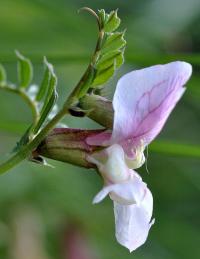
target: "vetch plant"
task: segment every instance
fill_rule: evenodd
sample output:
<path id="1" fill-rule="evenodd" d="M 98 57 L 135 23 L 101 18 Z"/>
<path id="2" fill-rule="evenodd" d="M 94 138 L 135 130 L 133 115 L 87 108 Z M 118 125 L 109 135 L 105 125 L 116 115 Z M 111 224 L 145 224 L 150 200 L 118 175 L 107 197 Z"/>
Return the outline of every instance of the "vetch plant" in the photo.
<path id="1" fill-rule="evenodd" d="M 55 107 L 57 96 L 56 88 L 57 80 L 52 65 L 44 58 L 45 70 L 44 77 L 40 87 L 30 86 L 33 70 L 30 61 L 17 52 L 18 62 L 19 86 L 7 83 L 5 70 L 0 66 L 0 88 L 18 94 L 30 105 L 33 115 L 33 121 L 15 148 L 15 154 L 0 166 L 0 172 L 3 173 L 21 161 L 26 158 L 41 164 L 46 164 L 44 157 L 62 161 L 88 168 L 94 168 L 101 175 L 104 182 L 104 188 L 94 197 L 93 204 L 102 201 L 108 194 L 113 201 L 117 241 L 131 251 L 135 250 L 145 242 L 150 228 L 154 222 L 152 218 L 153 206 L 153 198 L 151 192 L 138 174 L 134 170 L 142 166 L 145 161 L 144 151 L 147 146 L 159 134 L 171 112 L 186 90 L 184 86 L 190 77 L 192 72 L 191 65 L 185 62 L 178 61 L 163 65 L 158 65 L 131 72 L 125 75 L 118 81 L 112 102 L 102 96 L 102 90 L 106 83 L 123 63 L 124 59 L 124 50 L 126 43 L 124 39 L 124 32 L 116 31 L 121 23 L 116 10 L 106 14 L 103 9 L 96 13 L 88 8 L 83 8 L 95 16 L 98 22 L 99 34 L 96 47 L 85 73 L 66 101 L 61 109 L 54 117 L 51 113 Z M 83 129 L 60 128 L 55 126 L 66 114 L 79 117 L 87 116 L 99 123 L 104 129 L 87 130 Z"/>
<path id="2" fill-rule="evenodd" d="M 159 134 L 172 110 L 185 91 L 184 85 L 191 75 L 192 70 L 190 64 L 183 62 L 173 62 L 165 65 L 159 65 L 131 72 L 123 76 L 118 82 L 113 99 L 113 109 L 108 107 L 108 102 L 102 98 L 99 99 L 99 104 L 105 102 L 104 108 L 107 104 L 108 116 L 113 113 L 113 130 L 88 131 L 84 130 L 66 129 L 55 129 L 41 144 L 38 148 L 38 153 L 47 157 L 73 163 L 73 152 L 77 152 L 76 157 L 79 158 L 75 164 L 87 167 L 92 167 L 96 166 L 104 181 L 104 187 L 95 197 L 93 202 L 98 203 L 109 194 L 114 203 L 114 207 L 116 231 L 116 237 L 119 243 L 127 247 L 130 251 L 134 250 L 145 242 L 150 228 L 154 221 L 151 221 L 153 206 L 153 199 L 151 193 L 139 175 L 133 169 L 137 169 L 145 163 L 144 148 Z M 93 97 L 96 102 L 98 97 Z M 107 117 L 107 125 L 109 120 Z"/>

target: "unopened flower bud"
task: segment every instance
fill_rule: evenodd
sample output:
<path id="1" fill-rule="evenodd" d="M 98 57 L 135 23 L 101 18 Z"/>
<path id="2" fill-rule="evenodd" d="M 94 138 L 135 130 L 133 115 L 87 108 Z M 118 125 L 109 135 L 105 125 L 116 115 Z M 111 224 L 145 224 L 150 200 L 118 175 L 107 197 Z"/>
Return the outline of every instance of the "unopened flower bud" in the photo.
<path id="1" fill-rule="evenodd" d="M 88 111 L 87 116 L 90 118 L 103 126 L 108 129 L 112 129 L 113 125 L 113 121 L 114 113 L 113 109 L 112 102 L 103 97 L 96 95 L 92 94 L 88 94 L 79 100 L 80 103 L 79 104 L 82 109 Z"/>

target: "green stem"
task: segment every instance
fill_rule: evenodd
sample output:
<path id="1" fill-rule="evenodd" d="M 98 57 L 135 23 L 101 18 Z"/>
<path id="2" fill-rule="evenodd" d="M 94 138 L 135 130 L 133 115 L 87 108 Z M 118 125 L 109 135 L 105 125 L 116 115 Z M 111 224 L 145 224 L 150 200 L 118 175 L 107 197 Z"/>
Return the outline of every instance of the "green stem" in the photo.
<path id="1" fill-rule="evenodd" d="M 80 92 L 88 82 L 87 78 L 88 79 L 92 77 L 93 70 L 95 67 L 98 60 L 98 57 L 99 53 L 103 40 L 104 36 L 104 32 L 103 30 L 99 30 L 99 33 L 98 38 L 94 52 L 91 58 L 90 64 L 88 66 L 86 70 L 81 79 L 73 90 L 68 99 L 65 105 L 72 106 L 77 103 L 77 96 L 79 96 Z M 93 80 L 92 78 L 92 81 L 89 83 L 91 84 Z M 99 29 L 101 29 L 100 26 Z M 86 92 L 87 94 L 87 91 Z"/>
<path id="2" fill-rule="evenodd" d="M 69 113 L 69 109 L 73 104 L 75 98 L 80 90 L 87 81 L 90 76 L 90 68 L 91 66 L 96 60 L 97 53 L 99 50 L 103 35 L 102 32 L 100 32 L 95 50 L 91 60 L 91 62 L 86 71 L 77 85 L 74 89 L 71 94 L 67 99 L 63 107 L 55 117 L 48 123 L 32 141 L 25 146 L 22 147 L 18 152 L 5 162 L 4 163 L 0 165 L 0 174 L 2 174 L 12 168 L 20 162 L 31 155 L 31 153 L 40 143 L 45 137 L 50 130 L 61 120 L 63 116 Z M 26 94 L 25 92 L 15 88 L 7 86 L 1 86 L 1 89 L 5 89 L 5 90 L 13 92 L 20 95 L 21 97 L 25 99 L 27 103 L 31 106 L 32 111 L 35 117 L 33 118 L 36 118 L 36 112 L 35 107 L 33 108 L 34 104 L 32 107 L 32 102 Z"/>
<path id="3" fill-rule="evenodd" d="M 2 174 L 4 173 L 22 161 L 26 158 L 31 155 L 31 153 L 39 144 L 44 138 L 49 131 L 53 129 L 53 128 L 62 118 L 62 117 L 68 113 L 66 109 L 67 108 L 63 108 L 40 132 L 30 143 L 23 147 L 13 156 L 5 162 L 0 166 L 0 174 Z"/>
<path id="4" fill-rule="evenodd" d="M 89 80 L 92 76 L 93 67 L 95 66 L 98 59 L 98 54 L 103 40 L 104 34 L 103 30 L 101 30 L 100 26 L 99 19 L 97 19 L 99 27 L 99 34 L 98 39 L 95 50 L 93 54 L 89 65 L 86 71 L 79 82 L 65 102 L 63 107 L 53 119 L 40 131 L 38 135 L 35 136 L 28 144 L 24 146 L 14 155 L 9 159 L 0 165 L 0 174 L 4 173 L 13 167 L 26 158 L 30 156 L 32 152 L 40 143 L 43 140 L 50 130 L 52 130 L 57 123 L 62 119 L 62 117 L 68 113 L 70 108 L 73 107 L 74 103 L 76 104 L 76 100 L 81 91 L 84 86 L 87 88 L 88 81 L 91 83 Z M 34 120 L 34 124 L 37 125 L 38 116 L 38 112 L 34 104 L 25 91 L 10 86 L 4 85 L 0 85 L 0 88 L 17 94 L 21 96 L 28 104 L 31 108 L 33 114 Z M 92 12 L 94 12 L 86 7 L 85 10 Z M 99 16 L 95 15 L 97 18 Z"/>
<path id="5" fill-rule="evenodd" d="M 27 104 L 30 108 L 32 113 L 33 119 L 34 121 L 33 122 L 35 126 L 38 120 L 39 116 L 39 115 L 38 111 L 34 103 L 28 95 L 23 89 L 14 87 L 15 86 L 11 86 L 4 84 L 0 84 L 0 89 L 9 92 L 16 94 L 22 98 Z"/>

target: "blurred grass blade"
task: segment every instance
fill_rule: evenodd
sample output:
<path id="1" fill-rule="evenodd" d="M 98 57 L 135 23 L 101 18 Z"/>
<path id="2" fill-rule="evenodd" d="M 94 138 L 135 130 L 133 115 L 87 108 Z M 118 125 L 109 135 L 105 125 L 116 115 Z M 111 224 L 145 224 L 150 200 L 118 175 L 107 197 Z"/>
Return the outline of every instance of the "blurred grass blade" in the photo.
<path id="1" fill-rule="evenodd" d="M 153 151 L 154 152 L 166 154 L 177 156 L 193 157 L 200 158 L 200 146 L 189 145 L 189 144 L 174 143 L 166 141 L 155 141 L 149 146 L 149 150 Z"/>
<path id="2" fill-rule="evenodd" d="M 28 87 L 32 80 L 33 74 L 33 68 L 30 60 L 25 57 L 20 53 L 17 50 L 16 53 L 18 60 L 18 73 L 19 83 L 21 88 L 24 88 Z"/>
<path id="3" fill-rule="evenodd" d="M 7 79 L 6 75 L 6 72 L 4 67 L 2 67 L 4 66 L 0 64 L 0 83 L 6 82 L 6 77 Z"/>

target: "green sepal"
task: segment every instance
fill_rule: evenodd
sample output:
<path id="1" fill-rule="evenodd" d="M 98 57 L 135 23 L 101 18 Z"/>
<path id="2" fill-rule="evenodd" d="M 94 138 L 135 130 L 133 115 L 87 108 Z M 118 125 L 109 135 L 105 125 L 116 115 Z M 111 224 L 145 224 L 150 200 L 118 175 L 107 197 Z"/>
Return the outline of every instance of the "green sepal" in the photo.
<path id="1" fill-rule="evenodd" d="M 28 87 L 32 80 L 33 74 L 33 68 L 30 60 L 22 55 L 22 54 L 17 51 L 16 50 L 16 54 L 18 59 L 18 76 L 20 88 L 24 88 Z"/>
<path id="2" fill-rule="evenodd" d="M 124 32 L 117 32 L 113 33 L 107 34 L 107 36 L 104 43 L 103 44 L 101 50 L 101 54 L 105 54 L 112 51 L 121 49 L 122 48 L 126 45 L 126 42 L 124 38 Z"/>
<path id="3" fill-rule="evenodd" d="M 3 65 L 0 64 L 0 83 L 2 83 L 6 82 L 7 77 L 6 74 L 5 67 L 4 69 Z"/>
<path id="4" fill-rule="evenodd" d="M 113 75 L 115 71 L 115 63 L 112 64 L 108 67 L 107 68 L 102 70 L 98 70 L 98 71 L 92 84 L 93 89 L 94 87 L 102 85 L 106 83 Z"/>
<path id="5" fill-rule="evenodd" d="M 115 31 L 119 26 L 121 22 L 120 18 L 117 15 L 117 10 L 115 11 L 111 11 L 106 22 L 105 23 L 104 27 L 104 31 L 108 33 L 111 32 Z"/>
<path id="6" fill-rule="evenodd" d="M 93 168 L 96 166 L 87 160 L 87 156 L 98 150 L 99 150 L 99 146 L 92 146 L 88 145 L 86 139 L 89 137 L 102 133 L 105 129 L 95 130 L 85 130 L 65 128 L 56 128 L 51 132 L 50 132 L 40 144 L 34 152 L 33 156 L 43 156 L 52 159 L 65 162 L 79 166 L 89 168 Z"/>
<path id="7" fill-rule="evenodd" d="M 115 62 L 116 68 L 117 70 L 124 62 L 124 51 L 122 50 L 116 50 L 111 52 L 110 52 L 102 56 L 99 61 L 97 65 L 97 70 L 101 70 L 106 68 L 110 66 Z"/>

